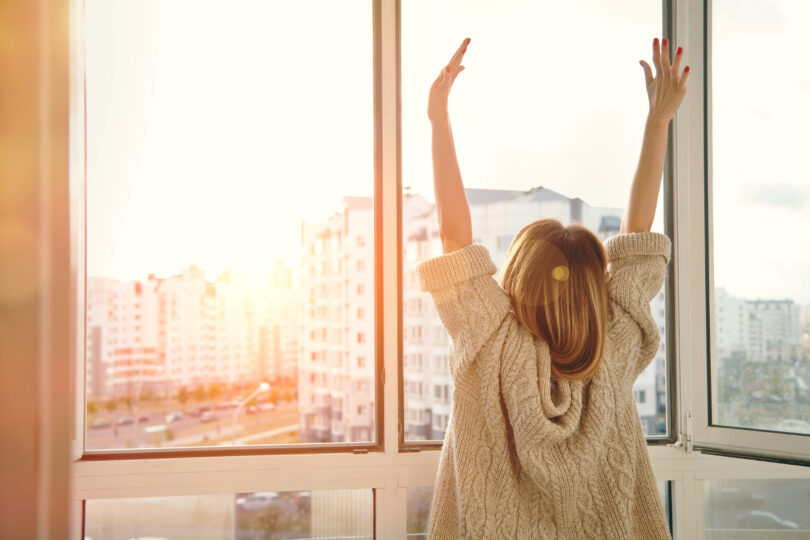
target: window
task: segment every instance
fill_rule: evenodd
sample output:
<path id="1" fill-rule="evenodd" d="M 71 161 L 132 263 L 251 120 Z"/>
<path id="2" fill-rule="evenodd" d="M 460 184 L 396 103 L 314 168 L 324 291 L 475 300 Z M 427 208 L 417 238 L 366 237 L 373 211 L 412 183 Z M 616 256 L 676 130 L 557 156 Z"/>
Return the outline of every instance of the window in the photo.
<path id="1" fill-rule="evenodd" d="M 473 38 L 464 61 L 466 69 L 454 83 L 451 111 L 454 137 L 473 219 L 473 241 L 485 244 L 499 269 L 512 240 L 523 226 L 538 218 L 556 218 L 564 224 L 579 223 L 591 229 L 602 241 L 618 232 L 637 162 L 648 105 L 637 58 L 651 49 L 651 37 L 661 35 L 662 3 L 633 0 L 586 7 L 578 2 L 501 2 L 495 7 L 473 6 L 461 0 L 437 1 L 418 0 L 402 3 L 402 130 L 403 185 L 411 186 L 403 195 L 402 247 L 403 273 L 412 272 L 421 261 L 442 254 L 441 242 L 431 242 L 439 233 L 433 198 L 432 170 L 429 123 L 425 115 L 426 91 L 438 72 L 465 36 Z M 413 307 L 403 314 L 405 328 L 411 327 L 402 353 L 417 351 L 433 340 L 438 347 L 446 344 L 446 335 L 429 297 L 414 284 L 403 282 L 403 302 L 410 307 L 421 301 L 431 306 L 431 317 L 423 319 Z M 640 379 L 654 381 L 649 391 L 668 394 L 665 302 L 666 288 L 661 288 L 653 314 L 662 332 L 662 350 Z M 644 409 L 644 432 L 651 437 L 667 437 L 668 407 Z M 526 69 L 525 58 L 514 51 L 565 51 L 565 54 L 542 54 L 542 69 Z M 611 53 L 594 66 L 587 41 L 611 44 Z M 661 195 L 652 230 L 664 233 L 666 188 Z M 593 76 L 606 81 L 601 99 L 594 101 L 589 86 Z M 430 372 L 430 378 L 450 379 L 445 367 L 444 373 Z M 510 99 L 503 99 L 503 81 L 509 81 Z M 405 396 L 404 408 L 419 407 Z M 624 61 L 627 57 L 636 59 L 632 67 Z M 420 253 L 416 259 L 405 256 L 409 253 Z M 580 159 L 585 147 L 589 159 Z"/>
<path id="2" fill-rule="evenodd" d="M 810 11 L 804 3 L 784 1 L 753 6 L 741 13 L 734 2 L 714 1 L 711 22 L 712 47 L 709 66 L 713 91 L 706 110 L 712 136 L 706 159 L 711 166 L 706 180 L 711 189 L 704 218 L 710 242 L 704 251 L 710 269 L 705 309 L 693 317 L 708 324 L 709 378 L 698 380 L 700 405 L 695 408 L 695 440 L 698 447 L 734 455 L 792 456 L 807 460 L 810 420 L 807 414 L 810 348 L 807 313 L 810 297 L 806 279 L 810 263 L 804 255 L 810 246 L 804 231 L 810 223 L 806 209 L 810 195 L 800 149 L 808 140 L 803 125 L 810 117 L 806 104 L 807 90 L 804 80 L 765 64 L 755 80 L 747 81 L 740 56 L 779 57 L 788 63 L 801 59 L 796 47 L 804 38 L 804 26 L 810 23 Z"/>
<path id="3" fill-rule="evenodd" d="M 349 535 L 353 538 L 373 538 L 373 493 L 370 489 L 290 492 L 276 492 L 272 491 L 215 495 L 174 496 L 116 499 L 95 499 L 86 502 L 85 533 L 87 538 L 128 538 L 133 537 L 146 538 L 146 533 L 152 538 L 176 538 L 179 530 L 196 538 L 251 538 L 260 536 L 325 538 Z"/>
<path id="4" fill-rule="evenodd" d="M 79 309 L 80 378 L 77 447 L 86 455 L 74 463 L 74 499 L 85 503 L 89 537 L 125 516 L 135 525 L 150 499 L 178 511 L 162 525 L 190 528 L 218 512 L 202 499 L 217 497 L 228 516 L 228 531 L 253 536 L 237 501 L 281 481 L 284 490 L 332 490 L 337 480 L 388 502 L 374 506 L 377 538 L 424 534 L 417 516 L 427 516 L 440 446 L 451 418 L 452 383 L 448 369 L 448 340 L 429 295 L 418 290 L 414 265 L 441 252 L 431 195 L 425 92 L 445 57 L 465 34 L 474 37 L 467 68 L 453 95 L 454 134 L 475 220 L 474 239 L 500 258 L 520 225 L 539 215 L 586 223 L 603 238 L 615 234 L 637 159 L 646 104 L 637 59 L 653 34 L 683 35 L 690 40 L 691 90 L 675 123 L 654 230 L 672 232 L 680 258 L 650 309 L 663 335 L 658 356 L 633 389 L 667 512 L 680 501 L 703 501 L 702 513 L 675 512 L 676 538 L 723 529 L 751 529 L 758 538 L 763 528 L 807 524 L 759 481 L 781 482 L 799 507 L 810 470 L 793 465 L 718 456 L 736 443 L 735 454 L 807 463 L 804 397 L 805 357 L 798 363 L 781 329 L 797 311 L 802 354 L 807 351 L 808 315 L 801 282 L 803 239 L 785 234 L 786 248 L 766 247 L 783 274 L 767 280 L 761 270 L 735 268 L 732 204 L 746 202 L 752 221 L 789 231 L 804 224 L 765 209 L 773 200 L 745 201 L 745 188 L 763 175 L 753 162 L 757 151 L 777 162 L 774 147 L 782 146 L 791 172 L 803 137 L 773 129 L 771 103 L 744 84 L 752 62 L 740 67 L 733 48 L 762 40 L 777 46 L 778 36 L 808 25 L 800 3 L 772 2 L 746 14 L 727 2 L 708 2 L 709 20 L 697 0 L 655 3 L 631 0 L 609 3 L 545 2 L 472 6 L 462 2 L 395 2 L 302 8 L 244 0 L 224 10 L 218 4 L 180 5 L 86 1 L 86 70 L 72 78 L 78 87 L 86 74 L 87 111 L 76 91 L 77 119 L 88 118 L 72 147 L 87 151 L 87 169 L 73 179 L 72 215 L 84 216 L 81 193 L 87 192 L 87 228 L 77 227 L 76 260 L 88 262 L 77 282 Z M 314 47 L 274 47 L 267 21 L 302 34 Z M 339 515 L 358 518 L 330 536 L 368 537 L 366 515 L 342 504 Z M 799 122 L 806 109 L 778 93 L 805 84 L 771 75 L 772 85 Z M 788 370 L 774 373 L 749 367 L 749 348 Z M 610 53 L 594 55 L 573 41 L 585 33 Z M 113 526 L 123 537 L 166 536 L 160 531 Z M 291 122 L 275 103 L 288 96 L 287 107 L 312 116 Z M 517 50 L 540 51 L 539 69 L 528 69 Z M 754 113 L 728 114 L 735 101 L 755 99 Z M 771 55 L 801 66 L 797 45 Z M 292 91 L 271 83 L 291 73 L 303 82 Z M 315 155 L 279 173 L 304 145 Z M 358 259 L 386 274 L 356 276 Z M 703 23 L 714 21 L 706 36 L 718 45 L 703 51 Z M 514 94 L 504 101 L 503 87 L 484 80 L 507 81 Z M 365 126 L 356 138 L 345 137 L 345 125 Z M 396 515 L 407 491 L 407 525 Z M 134 174 L 161 178 L 161 191 Z M 240 91 L 237 113 L 221 104 L 234 102 L 234 87 Z M 232 40 L 210 42 L 211 27 Z M 754 291 L 750 297 L 734 290 L 735 280 Z M 217 212 L 234 213 L 231 219 L 208 223 Z M 702 73 L 705 51 L 714 83 Z M 592 78 L 600 80 L 600 100 L 594 100 Z M 291 188 L 279 204 L 278 182 Z M 215 72 L 231 86 L 210 83 Z M 417 503 L 410 496 L 420 490 L 428 495 Z M 300 60 L 323 69 L 298 69 Z M 743 400 L 734 385 L 752 390 Z M 715 251 L 703 250 L 706 232 Z M 788 191 L 798 207 L 802 192 Z M 394 61 L 402 53 L 401 80 Z M 582 147 L 596 152 L 583 160 Z"/>
<path id="5" fill-rule="evenodd" d="M 345 298 L 340 285 L 362 271 L 374 256 L 374 77 L 369 67 L 375 55 L 370 3 L 346 7 L 323 1 L 305 6 L 244 1 L 226 7 L 208 0 L 200 4 L 120 2 L 85 1 L 86 148 L 87 316 L 108 311 L 109 321 L 92 320 L 103 343 L 116 334 L 115 348 L 145 347 L 142 352 L 118 355 L 106 346 L 85 365 L 85 400 L 107 405 L 86 410 L 85 452 L 170 448 L 358 441 L 358 433 L 374 434 L 373 425 L 327 418 L 318 425 L 336 428 L 310 431 L 306 421 L 318 408 L 309 406 L 311 393 L 346 395 L 351 389 L 327 381 L 326 371 L 350 369 L 330 361 L 353 353 L 356 345 L 335 335 L 351 324 L 340 316 L 340 308 L 374 311 L 374 294 Z M 374 343 L 374 321 L 366 318 L 350 325 L 362 344 Z M 338 78 L 342 83 L 327 90 L 322 85 L 324 78 Z M 372 407 L 374 387 L 358 397 Z M 310 129 L 318 118 L 329 118 L 328 125 Z M 340 264 L 351 255 L 358 265 Z M 213 28 L 223 41 L 211 41 Z"/>

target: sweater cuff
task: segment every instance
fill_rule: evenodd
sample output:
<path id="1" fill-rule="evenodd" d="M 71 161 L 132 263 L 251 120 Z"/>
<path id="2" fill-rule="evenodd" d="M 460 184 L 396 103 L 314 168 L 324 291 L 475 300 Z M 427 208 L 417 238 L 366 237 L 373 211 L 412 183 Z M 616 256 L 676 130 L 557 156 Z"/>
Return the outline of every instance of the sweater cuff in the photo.
<path id="1" fill-rule="evenodd" d="M 667 235 L 656 232 L 645 231 L 645 232 L 622 233 L 612 236 L 605 241 L 604 245 L 608 263 L 627 256 L 648 255 L 659 255 L 664 256 L 667 263 L 669 262 L 671 254 L 671 240 Z"/>
<path id="2" fill-rule="evenodd" d="M 429 259 L 418 264 L 415 268 L 421 291 L 433 291 L 454 284 L 464 282 L 481 275 L 493 275 L 497 270 L 486 247 L 481 244 L 471 244 L 460 249 Z"/>

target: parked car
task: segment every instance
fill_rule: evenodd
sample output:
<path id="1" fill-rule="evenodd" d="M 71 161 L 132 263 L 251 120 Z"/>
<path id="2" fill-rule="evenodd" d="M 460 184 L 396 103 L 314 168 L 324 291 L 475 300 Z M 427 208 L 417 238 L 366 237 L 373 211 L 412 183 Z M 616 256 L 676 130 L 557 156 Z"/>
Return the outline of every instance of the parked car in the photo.
<path id="1" fill-rule="evenodd" d="M 219 418 L 213 412 L 209 411 L 204 411 L 200 416 L 200 421 L 203 422 L 209 422 L 217 420 Z"/>
<path id="2" fill-rule="evenodd" d="M 274 500 L 279 494 L 275 492 L 256 492 L 245 496 L 237 498 L 235 502 L 237 506 L 241 509 L 249 511 L 254 511 L 263 509 L 273 504 Z"/>
<path id="3" fill-rule="evenodd" d="M 258 410 L 256 406 L 254 405 L 249 405 L 251 406 L 247 407 L 247 413 L 250 414 L 255 414 Z"/>
<path id="4" fill-rule="evenodd" d="M 116 425 L 120 426 L 125 425 L 133 424 L 134 420 L 132 416 L 123 416 L 119 417 L 116 421 Z"/>
<path id="5" fill-rule="evenodd" d="M 219 403 L 214 407 L 218 410 L 222 410 L 226 409 L 235 408 L 238 404 L 238 400 L 235 404 L 234 401 L 223 401 Z"/>
<path id="6" fill-rule="evenodd" d="M 111 426 L 111 422 L 109 418 L 100 418 L 93 419 L 89 427 L 93 429 L 97 429 L 109 427 Z"/>
<path id="7" fill-rule="evenodd" d="M 171 423 L 175 421 L 181 420 L 183 418 L 183 414 L 180 412 L 176 411 L 168 414 L 165 416 L 166 423 Z"/>
<path id="8" fill-rule="evenodd" d="M 150 415 L 147 413 L 142 413 L 138 416 L 137 420 L 139 423 L 146 422 L 150 420 Z"/>
<path id="9" fill-rule="evenodd" d="M 269 411 L 273 411 L 275 409 L 275 405 L 272 403 L 263 403 L 258 406 L 259 411 L 265 412 Z"/>
<path id="10" fill-rule="evenodd" d="M 211 410 L 211 406 L 204 405 L 192 409 L 188 411 L 189 416 L 198 417 L 203 413 Z"/>

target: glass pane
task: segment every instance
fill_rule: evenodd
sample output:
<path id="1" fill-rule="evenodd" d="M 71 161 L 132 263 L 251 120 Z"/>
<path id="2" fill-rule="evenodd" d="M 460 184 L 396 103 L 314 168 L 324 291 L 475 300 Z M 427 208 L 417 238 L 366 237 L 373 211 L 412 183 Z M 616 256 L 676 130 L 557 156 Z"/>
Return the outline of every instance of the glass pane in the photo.
<path id="1" fill-rule="evenodd" d="M 722 0 L 713 3 L 712 82 L 713 87 L 712 198 L 714 292 L 710 325 L 712 342 L 711 423 L 755 429 L 810 434 L 810 264 L 810 185 L 807 181 L 805 158 L 808 136 L 805 129 L 810 117 L 810 79 L 784 67 L 803 61 L 802 51 L 810 18 L 810 4 L 798 1 L 754 2 L 741 11 L 737 2 Z M 755 61 L 756 76 L 751 75 L 751 59 L 780 58 L 778 63 Z"/>
<path id="2" fill-rule="evenodd" d="M 662 33 L 662 3 L 636 0 L 613 2 L 524 2 L 472 3 L 461 0 L 415 0 L 402 3 L 403 242 L 404 418 L 406 440 L 443 439 L 451 410 L 452 384 L 447 365 L 448 340 L 429 295 L 419 291 L 415 273 L 417 263 L 442 253 L 433 197 L 430 123 L 426 115 L 429 86 L 465 37 L 472 38 L 450 98 L 450 111 L 457 154 L 471 209 L 474 241 L 486 245 L 500 269 L 512 240 L 522 227 L 539 218 L 556 218 L 566 225 L 577 221 L 604 239 L 617 233 L 636 168 L 648 106 L 640 58 L 651 61 L 652 39 Z M 665 291 L 663 287 L 650 306 L 662 334 L 660 353 L 634 384 L 638 408 L 645 434 L 660 435 L 666 433 Z M 652 231 L 663 232 L 663 199 L 661 195 Z M 593 61 L 594 46 L 600 51 L 598 63 Z M 600 80 L 598 93 L 592 81 Z"/>
<path id="3" fill-rule="evenodd" d="M 407 537 L 409 538 L 426 540 L 429 522 L 430 508 L 434 489 L 431 485 L 427 487 L 412 487 L 407 489 Z M 672 531 L 671 511 L 671 507 L 669 499 L 669 481 L 659 481 L 657 484 L 661 501 L 667 516 L 667 521 Z"/>
<path id="4" fill-rule="evenodd" d="M 699 481 L 702 486 L 704 500 L 705 536 L 706 540 L 719 539 L 746 539 L 769 540 L 810 538 L 810 517 L 807 511 L 810 506 L 810 479 L 775 479 L 747 480 L 709 480 Z"/>
<path id="5" fill-rule="evenodd" d="M 374 419 L 373 84 L 371 3 L 283 3 L 259 1 L 86 1 L 87 179 L 86 446 L 87 450 L 374 440 Z"/>
<path id="6" fill-rule="evenodd" d="M 265 492 L 211 495 L 90 500 L 85 502 L 84 540 L 126 540 L 130 538 L 172 540 L 272 540 L 303 538 L 341 538 L 352 539 L 373 538 L 373 492 L 367 490 L 338 490 L 303 492 Z"/>

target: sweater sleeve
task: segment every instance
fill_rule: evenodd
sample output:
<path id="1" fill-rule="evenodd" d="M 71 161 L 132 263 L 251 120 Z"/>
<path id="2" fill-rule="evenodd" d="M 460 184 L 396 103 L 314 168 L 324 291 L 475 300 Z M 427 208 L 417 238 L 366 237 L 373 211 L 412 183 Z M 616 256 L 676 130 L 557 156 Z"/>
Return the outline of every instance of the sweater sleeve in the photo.
<path id="1" fill-rule="evenodd" d="M 420 289 L 430 293 L 441 321 L 451 340 L 450 370 L 453 380 L 468 365 L 472 362 L 484 343 L 488 340 L 511 309 L 511 302 L 507 292 L 497 283 L 493 276 L 497 269 L 487 248 L 480 244 L 471 244 L 455 251 L 424 261 L 415 267 Z"/>
<path id="2" fill-rule="evenodd" d="M 623 374 L 632 386 L 638 376 L 653 360 L 658 350 L 661 338 L 658 326 L 651 313 L 650 302 L 662 288 L 666 275 L 666 269 L 671 253 L 671 241 L 668 236 L 655 232 L 637 232 L 615 235 L 604 241 L 608 265 L 608 288 L 609 302 L 614 320 L 626 316 L 633 332 L 640 333 L 640 349 L 629 356 L 627 365 L 621 367 Z M 620 328 L 622 322 L 614 321 Z"/>

